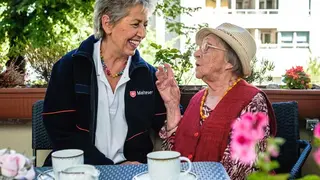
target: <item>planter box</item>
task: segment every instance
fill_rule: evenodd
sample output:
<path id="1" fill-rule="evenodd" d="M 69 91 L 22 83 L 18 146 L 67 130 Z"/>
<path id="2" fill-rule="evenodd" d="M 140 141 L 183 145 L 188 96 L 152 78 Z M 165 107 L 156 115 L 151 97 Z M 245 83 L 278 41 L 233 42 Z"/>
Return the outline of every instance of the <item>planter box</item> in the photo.
<path id="1" fill-rule="evenodd" d="M 31 120 L 32 114 L 32 107 L 33 103 L 37 101 L 37 100 L 44 99 L 46 88 L 1 88 L 0 91 L 0 121 L 25 120 Z"/>
<path id="2" fill-rule="evenodd" d="M 300 120 L 304 120 L 306 118 L 320 118 L 320 90 L 298 90 L 278 89 L 262 89 L 267 95 L 270 101 L 273 102 L 298 101 L 298 104 Z M 186 109 L 189 102 L 193 95 L 199 90 L 201 86 L 180 86 L 180 89 L 184 89 L 181 93 L 181 105 L 183 105 L 184 109 Z"/>
<path id="3" fill-rule="evenodd" d="M 22 120 L 30 120 L 32 116 L 32 107 L 33 103 L 40 99 L 44 99 L 46 88 L 7 88 L 5 89 L 0 89 L 0 121 L 7 120 L 17 119 Z M 271 102 L 297 101 L 298 103 L 300 119 L 302 120 L 305 118 L 320 118 L 320 90 L 298 90 L 276 89 L 262 89 L 268 96 Z M 181 92 L 181 103 L 185 110 L 189 102 L 193 95 L 200 90 L 204 86 L 192 86 L 180 86 Z"/>
<path id="4" fill-rule="evenodd" d="M 267 94 L 270 101 L 273 102 L 293 101 L 297 101 L 298 103 L 299 112 L 300 120 L 304 120 L 306 118 L 320 118 L 320 90 L 311 89 L 307 90 L 298 90 L 278 89 L 263 89 L 263 91 Z"/>

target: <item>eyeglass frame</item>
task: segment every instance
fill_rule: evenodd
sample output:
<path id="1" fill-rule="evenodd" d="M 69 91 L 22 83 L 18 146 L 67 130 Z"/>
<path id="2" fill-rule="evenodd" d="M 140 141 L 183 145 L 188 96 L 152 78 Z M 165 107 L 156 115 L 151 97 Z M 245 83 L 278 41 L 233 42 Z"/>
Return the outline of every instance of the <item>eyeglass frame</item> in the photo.
<path id="1" fill-rule="evenodd" d="M 201 44 L 200 49 L 201 53 L 204 54 L 208 53 L 209 48 L 213 48 L 214 49 L 220 50 L 226 52 L 227 52 L 227 50 L 216 46 L 210 44 L 206 41 L 205 41 Z M 207 49 L 205 52 L 203 46 L 205 46 L 205 44 L 208 48 L 205 49 Z"/>

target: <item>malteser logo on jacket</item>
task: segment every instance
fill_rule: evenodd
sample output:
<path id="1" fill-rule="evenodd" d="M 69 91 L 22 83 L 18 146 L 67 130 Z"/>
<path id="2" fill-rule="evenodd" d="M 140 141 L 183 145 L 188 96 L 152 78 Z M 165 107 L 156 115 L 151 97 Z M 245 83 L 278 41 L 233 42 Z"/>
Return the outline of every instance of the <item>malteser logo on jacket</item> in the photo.
<path id="1" fill-rule="evenodd" d="M 138 95 L 152 95 L 153 93 L 153 91 L 130 91 L 130 95 L 133 99 L 134 98 Z"/>
<path id="2" fill-rule="evenodd" d="M 136 91 L 130 91 L 130 95 L 132 98 L 136 97 Z"/>

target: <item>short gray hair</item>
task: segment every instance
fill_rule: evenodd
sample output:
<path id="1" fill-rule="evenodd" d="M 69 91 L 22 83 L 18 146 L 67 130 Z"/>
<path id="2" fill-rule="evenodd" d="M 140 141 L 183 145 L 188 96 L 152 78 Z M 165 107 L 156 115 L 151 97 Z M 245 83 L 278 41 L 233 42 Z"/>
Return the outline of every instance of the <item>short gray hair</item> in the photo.
<path id="1" fill-rule="evenodd" d="M 129 12 L 128 9 L 135 6 L 135 5 L 140 4 L 142 5 L 144 9 L 148 9 L 150 13 L 154 10 L 157 0 L 96 0 L 94 8 L 94 34 L 96 39 L 102 38 L 106 35 L 102 27 L 101 20 L 102 16 L 104 15 L 108 15 L 110 19 L 110 24 L 115 24 L 123 18 L 128 15 Z"/>
<path id="2" fill-rule="evenodd" d="M 234 73 L 239 77 L 243 78 L 244 76 L 242 65 L 238 56 L 232 48 L 226 43 L 225 42 L 226 46 L 225 44 L 225 48 L 227 51 L 225 57 L 229 63 L 234 67 L 232 69 L 233 73 Z"/>
<path id="3" fill-rule="evenodd" d="M 242 78 L 244 77 L 242 65 L 238 56 L 235 51 L 231 48 L 229 44 L 227 44 L 224 40 L 217 36 L 213 34 L 212 34 L 220 45 L 221 45 L 226 49 L 225 58 L 233 67 L 232 72 L 236 74 L 237 76 Z"/>

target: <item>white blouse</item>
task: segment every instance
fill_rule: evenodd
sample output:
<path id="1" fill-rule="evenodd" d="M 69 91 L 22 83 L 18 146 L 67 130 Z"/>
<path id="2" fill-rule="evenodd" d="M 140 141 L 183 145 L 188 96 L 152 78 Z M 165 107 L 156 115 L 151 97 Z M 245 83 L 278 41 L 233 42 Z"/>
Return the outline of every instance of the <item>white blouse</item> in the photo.
<path id="1" fill-rule="evenodd" d="M 126 160 L 124 156 L 123 149 L 127 134 L 128 128 L 125 115 L 125 104 L 124 99 L 126 83 L 130 80 L 129 73 L 129 67 L 131 63 L 131 55 L 128 59 L 127 64 L 113 94 L 113 92 L 104 72 L 103 67 L 101 62 L 100 51 L 101 39 L 94 44 L 93 58 L 95 65 L 97 73 L 98 97 L 98 102 L 96 132 L 95 134 L 96 138 L 95 145 L 99 151 L 103 153 L 106 157 L 112 160 L 116 163 Z"/>

